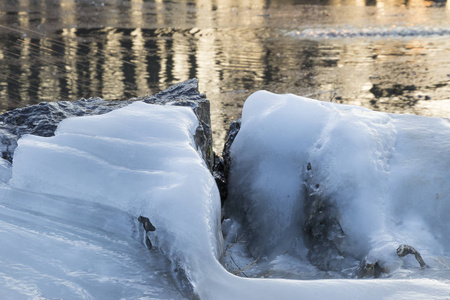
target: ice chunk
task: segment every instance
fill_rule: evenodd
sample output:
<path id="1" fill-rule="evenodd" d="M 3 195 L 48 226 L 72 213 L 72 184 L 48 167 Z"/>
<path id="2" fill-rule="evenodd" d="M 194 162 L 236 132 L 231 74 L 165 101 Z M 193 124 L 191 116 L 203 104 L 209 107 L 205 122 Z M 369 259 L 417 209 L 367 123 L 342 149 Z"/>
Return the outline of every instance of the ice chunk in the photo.
<path id="1" fill-rule="evenodd" d="M 297 255 L 298 259 L 306 259 L 302 251 L 305 247 L 309 249 L 308 259 L 324 270 L 341 270 L 354 266 L 354 260 L 361 260 L 365 257 L 392 271 L 401 266 L 401 260 L 394 254 L 398 245 L 405 243 L 436 258 L 450 255 L 450 245 L 446 237 L 450 234 L 447 217 L 450 212 L 450 127 L 448 120 L 407 115 L 398 115 L 375 112 L 359 107 L 317 101 L 292 95 L 277 95 L 262 91 L 251 95 L 244 105 L 241 129 L 231 148 L 230 197 L 229 211 L 234 218 L 241 218 L 247 224 L 251 242 L 249 248 L 255 257 L 266 256 L 271 259 L 288 252 Z"/>

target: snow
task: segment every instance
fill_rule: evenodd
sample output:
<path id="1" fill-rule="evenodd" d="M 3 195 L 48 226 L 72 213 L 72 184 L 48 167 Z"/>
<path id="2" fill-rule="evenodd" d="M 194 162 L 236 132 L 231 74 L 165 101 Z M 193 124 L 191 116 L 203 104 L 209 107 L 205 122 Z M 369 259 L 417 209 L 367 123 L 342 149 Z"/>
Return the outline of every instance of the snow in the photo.
<path id="1" fill-rule="evenodd" d="M 362 280 L 333 279 L 325 280 L 302 280 L 243 278 L 228 273 L 218 261 L 224 259 L 219 192 L 192 140 L 199 121 L 188 107 L 149 105 L 138 102 L 103 115 L 66 119 L 59 126 L 55 136 L 47 138 L 28 135 L 19 140 L 12 167 L 2 160 L 0 167 L 0 240 L 5 241 L 0 248 L 0 283 L 3 299 L 63 298 L 68 299 L 171 299 L 192 298 L 185 276 L 200 299 L 290 299 L 300 297 L 307 299 L 405 299 L 444 298 L 450 294 L 450 284 L 440 276 L 434 278 Z M 446 235 L 445 217 L 449 195 L 448 172 L 448 123 L 444 120 L 383 115 L 357 108 L 333 105 L 286 95 L 282 96 L 261 92 L 250 97 L 244 106 L 242 128 L 233 145 L 233 194 L 244 200 L 249 211 L 249 225 L 255 233 L 252 245 L 277 258 L 271 266 L 275 269 L 282 264 L 288 266 L 300 261 L 305 248 L 294 227 L 301 223 L 301 189 L 307 161 L 314 167 L 313 178 L 342 201 L 343 211 L 356 218 L 345 224 L 345 230 L 353 230 L 353 247 L 373 253 L 402 236 L 418 249 L 428 249 L 424 259 L 431 265 L 430 257 L 445 258 L 448 244 L 437 234 Z M 149 251 L 145 246 L 143 229 L 136 219 L 141 215 L 149 217 L 157 229 L 148 235 L 156 249 Z M 233 221 L 227 221 L 231 233 L 240 229 Z M 409 187 L 406 198 L 395 198 L 405 192 L 398 184 Z M 431 196 L 429 205 L 421 204 L 420 199 Z M 299 251 L 285 255 L 283 251 L 292 247 Z M 399 224 L 411 220 L 409 230 Z M 429 132 L 416 132 L 417 125 Z M 400 210 L 397 220 L 390 220 Z M 417 206 L 403 207 L 406 202 Z M 411 233 L 420 228 L 418 236 Z M 355 161 L 341 162 L 350 157 Z M 364 233 L 369 237 L 358 240 Z"/>

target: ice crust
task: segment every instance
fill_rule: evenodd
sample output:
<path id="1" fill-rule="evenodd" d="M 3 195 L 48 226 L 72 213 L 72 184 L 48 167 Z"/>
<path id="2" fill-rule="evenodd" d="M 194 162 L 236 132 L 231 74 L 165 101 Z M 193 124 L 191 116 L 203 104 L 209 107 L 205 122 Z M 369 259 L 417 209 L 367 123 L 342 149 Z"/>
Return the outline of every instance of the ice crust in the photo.
<path id="1" fill-rule="evenodd" d="M 344 240 L 338 243 L 340 256 L 323 258 L 338 261 L 348 257 L 380 263 L 396 276 L 403 276 L 399 269 L 407 262 L 397 257 L 395 250 L 399 244 L 413 245 L 423 253 L 431 266 L 439 270 L 448 269 L 448 263 L 441 258 L 449 256 L 450 245 L 446 237 L 450 232 L 448 217 L 450 210 L 450 127 L 448 120 L 407 115 L 398 115 L 375 112 L 359 107 L 317 101 L 292 95 L 277 95 L 262 91 L 251 95 L 244 105 L 241 128 L 231 148 L 232 163 L 230 177 L 230 214 L 247 226 L 251 242 L 249 247 L 254 257 L 265 257 L 270 261 L 287 252 L 306 262 L 304 224 L 308 217 L 304 209 L 312 197 L 325 199 L 337 212 L 329 218 L 338 218 L 345 236 Z M 342 268 L 352 266 L 343 262 Z"/>
<path id="2" fill-rule="evenodd" d="M 7 182 L 0 183 L 0 239 L 4 241 L 0 250 L 0 281 L 3 299 L 58 298 L 75 299 L 183 299 L 171 276 L 173 268 L 183 269 L 200 299 L 380 299 L 409 299 L 444 298 L 450 294 L 450 285 L 442 279 L 378 280 L 298 280 L 241 278 L 228 273 L 219 262 L 223 250 L 220 223 L 220 199 L 214 180 L 195 147 L 193 137 L 198 124 L 194 113 L 187 107 L 167 107 L 137 102 L 104 115 L 66 119 L 60 124 L 54 137 L 25 136 L 20 139 L 15 153 L 12 174 L 8 175 L 9 166 L 2 163 L 2 180 Z M 287 196 L 299 199 L 303 170 L 308 159 L 318 171 L 317 176 L 325 186 L 334 179 L 327 176 L 328 162 L 331 171 L 338 169 L 339 149 L 335 149 L 336 160 L 318 155 L 331 145 L 333 129 L 340 115 L 347 115 L 347 124 L 339 129 L 354 130 L 352 118 L 365 129 L 355 133 L 376 132 L 371 122 L 376 121 L 381 131 L 389 127 L 393 117 L 351 107 L 339 107 L 288 96 L 278 96 L 262 92 L 252 96 L 245 104 L 242 129 L 233 146 L 234 163 L 232 172 L 237 189 L 242 189 L 245 182 L 258 198 L 251 198 L 251 193 L 242 193 L 248 199 L 262 199 L 258 212 L 274 230 L 259 221 L 267 236 L 266 241 L 270 246 L 277 242 L 275 233 L 296 240 L 292 225 L 297 217 L 291 213 L 299 209 L 295 203 L 282 204 L 271 203 L 271 199 L 286 200 Z M 382 152 L 360 154 L 357 160 L 338 173 L 349 177 L 346 182 L 365 185 L 369 179 L 359 178 L 366 168 L 380 165 L 393 159 L 381 150 L 385 140 L 392 142 L 397 135 L 380 135 L 377 143 L 364 136 L 348 136 L 342 145 L 361 140 L 365 143 L 358 148 L 366 151 L 365 144 Z M 157 249 L 149 252 L 144 245 L 142 229 L 136 220 L 139 215 L 148 216 L 157 229 L 150 237 Z M 431 165 L 413 163 L 407 170 L 397 167 L 396 172 L 415 171 L 431 167 L 442 170 L 447 163 L 430 154 L 431 148 L 421 143 L 421 149 L 431 161 Z M 433 172 L 423 186 L 430 184 L 439 189 L 442 202 L 448 198 L 447 173 Z M 370 194 L 352 194 L 349 186 L 339 194 L 354 196 L 356 200 L 348 199 L 345 204 L 364 214 L 364 208 L 353 204 Z M 423 217 L 417 225 L 428 224 L 435 207 L 423 212 L 414 207 L 405 211 L 402 219 L 414 212 Z M 430 125 L 448 126 L 444 121 L 435 119 L 401 119 L 406 127 L 418 122 Z M 443 222 L 446 204 L 438 207 L 443 214 L 430 225 L 445 234 Z M 321 138 L 316 156 L 306 157 Z M 413 154 L 395 159 L 415 162 Z M 405 133 L 401 137 L 412 144 L 415 138 Z M 378 172 L 388 172 L 378 168 L 370 177 L 376 179 Z M 418 201 L 420 197 L 412 191 L 408 195 Z M 361 228 L 370 234 L 373 225 Z M 439 132 L 432 130 L 433 136 L 439 141 Z M 380 205 L 376 196 L 373 207 Z M 409 146 L 392 144 L 397 148 Z M 447 153 L 442 145 L 438 150 Z M 263 121 L 271 121 L 261 128 Z M 443 242 L 441 249 L 445 252 L 446 246 Z M 401 202 L 395 202 L 399 211 Z"/>

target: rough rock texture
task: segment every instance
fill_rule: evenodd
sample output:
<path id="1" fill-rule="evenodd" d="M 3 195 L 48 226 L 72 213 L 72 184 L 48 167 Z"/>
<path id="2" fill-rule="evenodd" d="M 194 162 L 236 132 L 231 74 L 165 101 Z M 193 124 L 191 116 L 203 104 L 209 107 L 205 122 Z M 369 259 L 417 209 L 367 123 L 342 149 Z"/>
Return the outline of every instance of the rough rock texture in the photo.
<path id="1" fill-rule="evenodd" d="M 223 152 L 224 168 L 224 174 L 226 178 L 228 178 L 231 162 L 230 149 L 236 137 L 240 130 L 241 126 L 241 120 L 239 119 L 237 120 L 232 122 L 229 129 L 228 136 L 227 140 L 224 146 Z"/>
<path id="2" fill-rule="evenodd" d="M 222 207 L 227 197 L 228 181 L 229 171 L 231 166 L 231 162 L 230 149 L 241 127 L 241 120 L 239 119 L 232 122 L 229 129 L 226 142 L 224 146 L 222 154 L 222 158 L 216 157 L 213 175 L 220 192 L 221 197 Z"/>
<path id="3" fill-rule="evenodd" d="M 15 109 L 0 115 L 0 150 L 4 159 L 11 161 L 16 147 L 18 138 L 25 134 L 30 134 L 47 137 L 53 136 L 57 126 L 63 119 L 76 116 L 95 115 L 103 114 L 127 105 L 132 101 L 107 101 L 100 98 L 90 98 L 88 99 L 81 99 L 74 102 L 65 101 L 45 103 L 45 102 L 35 105 Z"/>
<path id="4" fill-rule="evenodd" d="M 200 124 L 194 137 L 196 143 L 200 150 L 207 165 L 212 172 L 214 164 L 214 154 L 212 150 L 212 135 L 210 117 L 210 104 L 205 95 L 198 92 L 198 83 L 197 79 L 193 79 L 174 85 L 153 96 L 149 96 L 134 98 L 124 101 L 109 101 L 99 98 L 81 99 L 73 102 L 65 101 L 45 103 L 12 110 L 0 115 L 0 150 L 3 158 L 12 162 L 14 150 L 17 146 L 17 141 L 23 134 L 30 134 L 47 137 L 53 136 L 58 124 L 64 119 L 77 116 L 96 115 L 103 114 L 125 106 L 135 101 L 142 101 L 152 104 L 190 106 L 197 116 Z"/>
<path id="5" fill-rule="evenodd" d="M 345 240 L 346 236 L 339 222 L 339 212 L 331 202 L 329 198 L 323 196 L 320 183 L 314 181 L 314 175 L 315 167 L 308 163 L 305 167 L 305 204 L 304 208 L 305 222 L 303 226 L 306 246 L 309 248 L 308 254 L 308 258 L 311 263 L 320 269 L 327 271 L 329 270 L 338 271 L 343 269 L 345 265 L 351 264 L 345 254 Z"/>
<path id="6" fill-rule="evenodd" d="M 194 137 L 197 146 L 201 151 L 204 160 L 210 171 L 213 172 L 215 156 L 212 147 L 212 135 L 210 115 L 210 103 L 205 94 L 200 94 L 198 90 L 198 79 L 190 79 L 190 80 L 174 85 L 163 91 L 153 96 L 148 96 L 141 98 L 134 98 L 130 100 L 141 100 L 147 103 L 154 104 L 164 104 L 183 106 L 188 106 L 192 108 L 198 119 L 200 124 Z"/>

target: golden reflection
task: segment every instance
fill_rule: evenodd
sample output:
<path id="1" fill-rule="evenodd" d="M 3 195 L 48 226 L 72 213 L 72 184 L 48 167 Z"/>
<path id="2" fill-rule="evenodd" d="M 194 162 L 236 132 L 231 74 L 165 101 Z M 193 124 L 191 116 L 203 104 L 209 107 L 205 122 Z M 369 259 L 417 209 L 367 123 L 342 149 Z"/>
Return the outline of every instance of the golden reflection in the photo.
<path id="1" fill-rule="evenodd" d="M 52 52 L 47 49 L 51 49 L 51 43 L 46 39 L 40 39 L 40 59 L 46 63 L 41 66 L 39 74 L 40 83 L 38 93 L 39 99 L 45 99 L 45 101 L 54 101 L 56 95 L 60 95 L 59 79 L 57 75 L 58 70 L 56 65 L 52 64 Z"/>
<path id="2" fill-rule="evenodd" d="M 29 91 L 31 87 L 29 79 L 31 76 L 30 48 L 31 40 L 29 37 L 24 37 L 22 43 L 20 51 L 21 64 L 19 80 L 22 83 L 19 89 L 20 100 L 24 100 L 29 98 Z M 29 24 L 29 14 L 19 16 L 19 21 L 20 27 L 24 28 L 28 28 Z M 25 6 L 25 0 L 20 0 L 19 2 L 21 6 Z"/>
<path id="3" fill-rule="evenodd" d="M 143 10 L 142 12 L 143 6 L 143 0 L 131 0 L 131 11 L 130 15 L 132 26 L 132 27 L 137 28 L 138 28 L 142 27 L 143 23 Z"/>
<path id="4" fill-rule="evenodd" d="M 64 1 L 60 1 L 61 15 L 62 23 L 66 25 L 71 25 L 76 24 L 76 13 L 75 15 L 76 9 L 76 5 L 75 0 L 62 0 Z"/>
<path id="5" fill-rule="evenodd" d="M 288 11 L 272 10 L 281 2 L 261 0 L 154 0 L 106 1 L 104 7 L 95 6 L 102 2 L 86 4 L 76 0 L 60 0 L 54 8 L 49 6 L 50 1 L 18 0 L 19 5 L 13 1 L 9 4 L 18 15 L 2 16 L 0 25 L 19 24 L 20 28 L 31 28 L 34 32 L 16 30 L 17 39 L 9 40 L 10 34 L 2 35 L 0 54 L 0 96 L 4 99 L 14 99 L 14 93 L 20 93 L 19 99 L 30 100 L 38 91 L 37 100 L 55 100 L 67 93 L 69 99 L 101 95 L 105 99 L 124 98 L 134 95 L 143 96 L 151 91 L 165 89 L 171 84 L 195 77 L 199 79 L 199 89 L 210 97 L 213 128 L 215 132 L 227 122 L 232 109 L 237 110 L 249 92 L 264 88 L 279 92 L 296 92 L 301 88 L 309 88 L 311 92 L 339 89 L 353 92 L 346 99 L 347 103 L 366 105 L 375 98 L 371 90 L 381 77 L 392 78 L 391 74 L 405 77 L 412 69 L 431 70 L 439 62 L 446 60 L 437 50 L 449 48 L 444 36 L 439 49 L 430 50 L 425 38 L 377 39 L 300 41 L 284 35 L 284 26 L 297 26 Z M 300 26 L 332 27 L 336 24 L 367 28 L 388 26 L 392 24 L 445 24 L 445 18 L 439 23 L 432 18 L 450 15 L 450 0 L 439 11 L 432 9 L 421 9 L 433 2 L 423 0 L 328 0 L 324 6 L 314 6 L 314 10 L 327 12 L 324 19 L 305 24 L 298 20 Z M 225 131 L 218 131 L 215 137 L 215 148 L 221 146 Z M 440 70 L 440 91 L 447 92 L 442 88 L 448 72 Z M 286 14 L 286 23 L 275 23 Z M 285 0 L 283 4 L 295 4 L 297 0 Z M 411 76 L 406 79 L 415 84 L 416 77 Z M 415 7 L 414 11 L 405 9 L 402 5 Z M 79 24 L 80 20 L 88 20 L 93 23 Z M 310 8 L 314 1 L 304 1 Z M 351 20 L 341 20 L 350 14 Z M 29 12 L 36 12 L 31 20 Z M 368 9 L 363 6 L 375 6 Z M 1 23 L 8 18 L 8 23 Z"/>
<path id="6" fill-rule="evenodd" d="M 189 79 L 189 71 L 190 67 L 189 60 L 189 55 L 190 51 L 189 42 L 187 36 L 179 32 L 175 32 L 173 36 L 173 74 L 174 78 L 177 82 L 182 81 Z"/>
<path id="7" fill-rule="evenodd" d="M 104 55 L 104 69 L 102 81 L 103 81 L 103 85 L 102 94 L 105 99 L 120 99 L 124 98 L 125 83 L 124 82 L 123 59 L 123 55 L 121 51 L 120 43 L 123 37 L 123 33 L 116 32 L 116 30 L 111 28 L 106 28 L 107 32 Z"/>
<path id="8" fill-rule="evenodd" d="M 62 34 L 64 45 L 64 60 L 65 70 L 67 78 L 67 83 L 68 95 L 69 99 L 63 99 L 66 100 L 75 100 L 78 95 L 78 83 L 77 60 L 77 52 L 78 44 L 76 38 L 76 28 L 63 28 L 61 36 Z"/>
<path id="9" fill-rule="evenodd" d="M 99 59 L 101 58 L 102 54 L 98 47 L 97 43 L 96 42 L 93 42 L 89 43 L 90 52 L 92 57 L 92 59 L 89 64 L 89 82 L 90 90 L 95 92 L 93 93 L 98 93 L 99 90 L 100 92 L 100 81 L 98 78 L 99 76 L 97 66 L 100 64 Z M 95 95 L 85 95 L 85 97 L 95 96 L 99 96 L 94 94 Z"/>
<path id="10" fill-rule="evenodd" d="M 421 55 L 425 55 L 427 50 L 426 48 L 426 44 L 428 43 L 421 41 L 417 40 L 413 40 L 406 43 L 405 46 L 406 49 L 409 50 L 411 56 L 412 55 L 414 57 L 418 57 Z"/>
<path id="11" fill-rule="evenodd" d="M 156 25 L 159 27 L 165 27 L 167 21 L 165 15 L 166 15 L 165 11 L 164 2 L 163 0 L 155 0 L 156 6 Z"/>
<path id="12" fill-rule="evenodd" d="M 217 58 L 216 53 L 217 42 L 214 34 L 205 34 L 202 38 L 198 39 L 196 46 L 196 57 L 197 69 L 196 76 L 199 81 L 199 89 L 202 93 L 208 91 L 208 97 L 211 101 L 211 117 L 213 130 L 221 127 L 223 121 L 222 112 L 223 108 L 220 101 L 220 96 L 221 78 L 215 62 Z M 214 148 L 219 150 L 217 144 L 222 144 L 222 142 L 225 138 L 225 132 L 219 131 L 214 138 Z"/>
<path id="13" fill-rule="evenodd" d="M 23 39 L 23 42 L 21 46 L 21 51 L 20 55 L 21 59 L 21 70 L 19 79 L 22 84 L 19 90 L 21 101 L 22 99 L 26 99 L 30 96 L 28 96 L 30 88 L 31 88 L 29 79 L 31 76 L 31 70 L 30 51 L 30 47 L 31 39 L 27 37 Z"/>
<path id="14" fill-rule="evenodd" d="M 135 79 L 137 90 L 137 96 L 144 96 L 149 93 L 147 82 L 148 74 L 147 70 L 145 42 L 141 28 L 136 28 L 131 34 L 133 44 L 132 48 L 133 54 L 133 58 L 132 62 L 135 66 Z"/>
<path id="15" fill-rule="evenodd" d="M 383 1 L 379 0 L 378 0 L 376 4 L 377 10 L 378 8 L 377 14 L 378 18 L 384 17 L 385 13 L 385 3 Z"/>
<path id="16" fill-rule="evenodd" d="M 160 68 L 158 76 L 159 80 L 158 81 L 158 86 L 161 91 L 167 87 L 167 83 L 166 82 L 169 76 L 167 69 L 168 60 L 167 57 L 169 54 L 169 50 L 167 46 L 166 47 L 167 41 L 164 39 L 159 39 L 156 41 L 157 51 L 157 55 L 159 56 L 159 60 Z"/>

